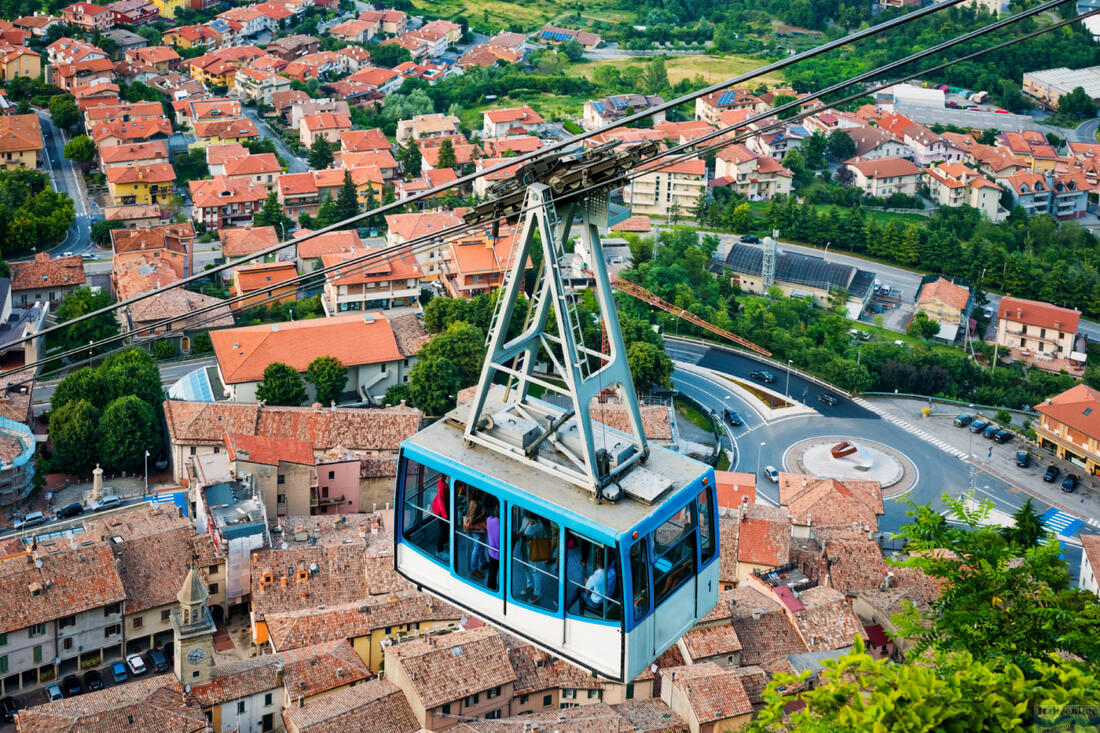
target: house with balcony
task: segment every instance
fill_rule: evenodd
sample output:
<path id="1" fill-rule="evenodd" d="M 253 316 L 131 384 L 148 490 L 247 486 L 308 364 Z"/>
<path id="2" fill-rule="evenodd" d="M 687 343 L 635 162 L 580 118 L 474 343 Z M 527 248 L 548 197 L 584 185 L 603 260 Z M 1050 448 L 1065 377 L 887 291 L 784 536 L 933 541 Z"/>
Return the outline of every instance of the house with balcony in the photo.
<path id="1" fill-rule="evenodd" d="M 199 219 L 208 229 L 215 230 L 228 226 L 237 226 L 251 224 L 254 216 L 262 207 L 268 195 L 265 187 L 243 178 L 232 179 L 222 175 L 206 180 L 190 181 L 189 185 L 192 202 L 193 217 Z"/>
<path id="2" fill-rule="evenodd" d="M 915 196 L 920 188 L 922 176 L 921 169 L 909 160 L 902 158 L 881 158 L 869 160 L 850 160 L 845 165 L 853 174 L 853 184 L 871 197 L 884 198 L 896 193 Z"/>
<path id="3" fill-rule="evenodd" d="M 1012 297 L 1003 297 L 1000 302 L 997 312 L 996 344 L 1001 348 L 1010 349 L 1013 356 L 1040 368 L 1056 372 L 1064 368 L 1072 373 L 1081 374 L 1087 355 L 1078 349 L 1077 336 L 1080 312 L 1043 302 Z"/>
<path id="4" fill-rule="evenodd" d="M 62 20 L 68 25 L 90 31 L 105 31 L 113 27 L 115 20 L 114 14 L 108 7 L 88 2 L 77 2 L 61 10 Z"/>
<path id="5" fill-rule="evenodd" d="M 924 169 L 924 178 L 932 199 L 941 206 L 955 207 L 969 205 L 991 219 L 996 220 L 998 213 L 1001 188 L 971 168 L 960 163 L 941 163 Z"/>
<path id="6" fill-rule="evenodd" d="M 380 261 L 370 256 L 381 251 L 375 248 L 365 248 L 351 252 L 327 254 L 320 257 L 324 268 L 336 268 L 326 271 L 322 304 L 328 316 L 354 312 L 376 311 L 402 313 L 422 311 L 419 300 L 421 272 L 413 254 Z"/>
<path id="7" fill-rule="evenodd" d="M 280 175 L 278 179 L 277 197 L 286 215 L 296 220 L 303 213 L 308 213 L 312 216 L 316 215 L 320 202 L 319 190 L 312 170 L 302 173 L 293 173 Z"/>
<path id="8" fill-rule="evenodd" d="M 351 118 L 347 114 L 319 113 L 305 116 L 301 120 L 299 125 L 300 141 L 304 148 L 310 148 L 317 137 L 324 137 L 333 147 L 338 148 L 341 143 L 340 137 L 341 133 L 352 130 Z"/>
<path id="9" fill-rule="evenodd" d="M 483 112 L 483 122 L 482 131 L 484 137 L 500 137 L 513 134 L 540 134 L 545 124 L 544 118 L 527 105 L 519 107 L 487 110 Z"/>
<path id="10" fill-rule="evenodd" d="M 236 267 L 233 290 L 236 297 L 241 299 L 234 304 L 234 309 L 245 310 L 253 306 L 284 302 L 293 302 L 297 300 L 297 267 L 293 261 L 275 261 L 247 264 Z"/>
<path id="11" fill-rule="evenodd" d="M 33 169 L 37 167 L 44 145 L 39 120 L 36 114 L 0 116 L 0 168 L 6 169 L 23 168 Z"/>
<path id="12" fill-rule="evenodd" d="M 782 166 L 775 158 L 752 151 L 744 144 L 738 143 L 721 148 L 715 160 L 715 179 L 710 182 L 711 187 L 726 187 L 743 195 L 751 201 L 764 201 L 769 200 L 778 194 L 790 194 L 794 173 Z"/>
<path id="13" fill-rule="evenodd" d="M 1004 187 L 1012 197 L 1013 205 L 1022 207 L 1029 216 L 1040 214 L 1049 214 L 1060 219 L 1079 218 L 1086 214 L 1088 194 L 1092 187 L 1083 173 L 1043 173 L 1027 171 L 1022 171 L 996 179 L 997 183 Z"/>
<path id="14" fill-rule="evenodd" d="M 623 202 L 631 208 L 631 213 L 671 218 L 690 216 L 699 200 L 707 191 L 706 162 L 698 158 L 672 162 L 661 162 L 643 166 L 641 175 L 623 190 Z"/>
<path id="15" fill-rule="evenodd" d="M 449 255 L 443 265 L 445 274 L 443 280 L 450 297 L 467 299 L 499 288 L 505 275 L 512 268 L 514 251 L 513 246 L 515 232 L 502 227 L 495 239 L 490 231 L 475 232 L 453 240 L 449 244 Z M 526 266 L 532 266 L 529 261 Z"/>
<path id="16" fill-rule="evenodd" d="M 271 106 L 274 93 L 291 89 L 291 80 L 270 71 L 247 68 L 236 71 L 234 90 L 236 94 L 247 99 L 253 100 L 262 105 Z"/>
<path id="17" fill-rule="evenodd" d="M 174 195 L 175 188 L 174 184 L 176 175 L 170 162 L 128 167 L 121 166 L 109 168 L 106 172 L 109 194 L 114 205 L 150 204 L 165 203 Z"/>
<path id="18" fill-rule="evenodd" d="M 1071 463 L 1091 475 L 1100 475 L 1100 391 L 1085 384 L 1079 384 L 1060 394 L 1052 397 L 1033 407 L 1041 417 L 1033 424 L 1039 445 L 1062 459 Z"/>

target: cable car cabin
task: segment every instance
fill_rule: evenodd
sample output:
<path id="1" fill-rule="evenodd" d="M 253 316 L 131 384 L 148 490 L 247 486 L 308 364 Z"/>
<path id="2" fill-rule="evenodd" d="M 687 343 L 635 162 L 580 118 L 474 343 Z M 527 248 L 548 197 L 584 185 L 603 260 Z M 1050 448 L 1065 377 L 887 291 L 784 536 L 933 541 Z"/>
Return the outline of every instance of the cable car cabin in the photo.
<path id="1" fill-rule="evenodd" d="M 718 548 L 715 513 L 716 495 L 713 468 L 654 445 L 644 466 L 672 485 L 650 505 L 627 492 L 617 503 L 595 503 L 584 489 L 492 450 L 464 445 L 462 428 L 444 418 L 402 443 L 395 506 L 396 571 L 428 592 L 606 678 L 626 682 L 632 680 L 716 605 L 718 589 Z M 608 435 L 623 435 L 600 425 Z"/>

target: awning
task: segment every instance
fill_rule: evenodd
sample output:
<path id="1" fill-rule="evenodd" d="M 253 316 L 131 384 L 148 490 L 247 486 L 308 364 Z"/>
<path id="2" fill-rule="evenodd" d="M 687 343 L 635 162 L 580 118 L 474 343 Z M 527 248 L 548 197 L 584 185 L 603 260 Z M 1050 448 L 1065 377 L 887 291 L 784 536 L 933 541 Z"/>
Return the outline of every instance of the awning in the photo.
<path id="1" fill-rule="evenodd" d="M 1070 360 L 1075 361 L 1081 362 L 1083 363 L 1087 361 L 1087 354 L 1079 351 L 1073 351 L 1070 355 Z"/>

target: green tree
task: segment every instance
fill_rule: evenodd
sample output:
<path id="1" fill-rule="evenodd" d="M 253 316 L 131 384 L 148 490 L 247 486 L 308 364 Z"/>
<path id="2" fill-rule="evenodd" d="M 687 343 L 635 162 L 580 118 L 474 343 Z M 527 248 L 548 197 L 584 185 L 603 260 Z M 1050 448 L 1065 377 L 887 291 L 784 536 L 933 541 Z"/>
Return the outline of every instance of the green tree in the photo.
<path id="1" fill-rule="evenodd" d="M 111 232 L 116 229 L 127 228 L 125 221 L 111 220 L 100 220 L 92 224 L 90 230 L 90 237 L 93 242 L 101 247 L 109 245 L 111 241 Z"/>
<path id="2" fill-rule="evenodd" d="M 1058 116 L 1063 118 L 1076 119 L 1091 119 L 1097 115 L 1097 106 L 1093 100 L 1081 86 L 1077 86 L 1070 93 L 1058 98 Z"/>
<path id="3" fill-rule="evenodd" d="M 81 399 L 62 404 L 51 411 L 49 423 L 49 438 L 53 453 L 53 465 L 60 470 L 73 473 L 84 473 L 93 467 L 97 458 L 96 447 L 99 431 L 100 409 L 87 400 Z"/>
<path id="4" fill-rule="evenodd" d="M 649 64 L 645 67 L 643 78 L 643 86 L 647 94 L 658 94 L 669 87 L 668 75 L 665 61 L 663 57 L 658 57 L 651 60 Z"/>
<path id="5" fill-rule="evenodd" d="M 147 402 L 135 395 L 125 395 L 110 403 L 100 419 L 98 434 L 98 449 L 101 461 L 105 468 L 118 471 L 137 471 L 143 469 L 146 451 L 153 457 L 157 456 L 160 443 L 160 420 L 155 409 Z"/>
<path id="6" fill-rule="evenodd" d="M 993 503 L 986 500 L 979 503 L 945 495 L 942 499 L 954 521 L 948 524 L 932 506 L 910 504 L 911 523 L 902 527 L 898 535 L 907 542 L 908 558 L 899 565 L 920 570 L 941 584 L 941 594 L 934 607 L 923 614 L 911 605 L 893 618 L 900 635 L 915 641 L 910 655 L 917 659 L 926 649 L 967 652 L 996 664 L 1015 664 L 1032 677 L 1034 660 L 1043 658 L 1050 650 L 1060 650 L 1088 660 L 1100 659 L 1100 602 L 1094 594 L 1069 586 L 1069 571 L 1057 542 L 1019 546 L 986 522 Z"/>
<path id="7" fill-rule="evenodd" d="M 940 328 L 940 324 L 931 318 L 923 311 L 918 310 L 914 317 L 907 326 L 906 331 L 908 335 L 913 337 L 927 340 L 932 338 L 939 333 Z"/>
<path id="8" fill-rule="evenodd" d="M 660 346 L 644 342 L 634 342 L 627 345 L 627 360 L 634 383 L 635 389 L 639 392 L 648 392 L 652 386 L 669 386 L 673 368 L 672 361 Z"/>
<path id="9" fill-rule="evenodd" d="M 186 153 L 177 155 L 173 162 L 177 183 L 182 184 L 192 180 L 200 180 L 210 176 L 204 148 L 197 148 Z"/>
<path id="10" fill-rule="evenodd" d="M 856 144 L 850 135 L 840 130 L 834 130 L 828 138 L 827 150 L 829 157 L 835 160 L 848 160 L 856 154 Z"/>
<path id="11" fill-rule="evenodd" d="M 64 154 L 66 158 L 75 162 L 84 163 L 88 163 L 95 157 L 97 150 L 94 141 L 86 135 L 82 134 L 74 137 L 64 145 Z"/>
<path id="12" fill-rule="evenodd" d="M 409 374 L 408 396 L 414 405 L 429 415 L 441 415 L 454 407 L 457 393 L 464 385 L 461 369 L 445 357 L 432 355 L 425 357 L 422 350 L 417 362 Z"/>
<path id="13" fill-rule="evenodd" d="M 422 167 L 422 154 L 414 139 L 410 137 L 405 146 L 398 151 L 397 157 L 406 175 L 410 177 L 417 177 L 421 175 Z"/>
<path id="14" fill-rule="evenodd" d="M 774 96 L 773 105 L 774 109 L 798 100 L 796 96 L 784 94 L 778 94 Z M 791 117 L 798 113 L 798 107 L 793 107 L 777 114 L 778 119 L 786 119 Z"/>
<path id="15" fill-rule="evenodd" d="M 559 51 L 565 55 L 571 62 L 577 62 L 582 60 L 584 56 L 584 47 L 574 39 L 571 39 L 559 45 Z"/>
<path id="16" fill-rule="evenodd" d="M 454 321 L 420 348 L 419 356 L 420 360 L 437 357 L 446 360 L 458 368 L 463 387 L 474 384 L 480 375 L 483 360 L 485 353 L 485 332 L 477 326 L 463 321 Z"/>
<path id="17" fill-rule="evenodd" d="M 305 375 L 305 380 L 314 385 L 316 396 L 316 400 L 324 406 L 338 401 L 343 393 L 348 379 L 348 370 L 336 356 L 318 356 L 308 365 Z"/>
<path id="18" fill-rule="evenodd" d="M 428 333 L 437 334 L 444 330 L 452 323 L 458 321 L 469 321 L 470 307 L 470 301 L 459 298 L 433 298 L 424 308 L 423 320 L 424 328 Z"/>
<path id="19" fill-rule="evenodd" d="M 387 44 L 370 44 L 367 47 L 371 54 L 371 62 L 378 66 L 386 68 L 393 68 L 393 67 L 411 60 L 411 53 L 405 48 L 396 44 L 389 43 Z"/>
<path id="20" fill-rule="evenodd" d="M 91 343 L 117 335 L 119 331 L 119 324 L 113 313 L 105 313 L 70 325 L 56 334 L 57 340 L 65 350 L 87 347 Z M 81 287 L 68 294 L 57 307 L 56 316 L 58 323 L 62 324 L 79 317 L 107 307 L 114 303 L 113 298 L 103 289 L 93 291 L 88 287 Z M 108 346 L 98 346 L 93 349 L 94 353 L 101 353 Z"/>
<path id="21" fill-rule="evenodd" d="M 315 222 L 316 228 L 326 227 L 339 222 L 339 210 L 336 201 L 327 193 L 319 206 Z"/>
<path id="22" fill-rule="evenodd" d="M 436 168 L 440 169 L 453 168 L 457 167 L 457 162 L 454 148 L 450 138 L 446 138 L 440 143 Z"/>
<path id="23" fill-rule="evenodd" d="M 328 140 L 322 135 L 318 135 L 314 140 L 309 149 L 308 160 L 310 167 L 315 170 L 321 170 L 329 168 L 332 165 L 334 158 L 332 147 Z"/>
<path id="24" fill-rule="evenodd" d="M 69 374 L 58 383 L 50 400 L 51 410 L 55 411 L 68 404 L 83 400 L 102 410 L 110 400 L 111 390 L 104 382 L 103 377 L 99 370 L 92 367 L 84 367 Z"/>
<path id="25" fill-rule="evenodd" d="M 268 196 L 261 210 L 254 215 L 254 226 L 273 226 L 281 240 L 287 240 L 289 231 L 293 228 L 293 221 L 285 215 L 283 208 L 279 201 L 276 193 L 272 192 Z"/>
<path id="26" fill-rule="evenodd" d="M 71 94 L 59 94 L 50 98 L 48 105 L 51 119 L 56 126 L 65 129 L 70 129 L 76 126 L 80 121 L 80 113 L 74 98 Z"/>
<path id="27" fill-rule="evenodd" d="M 1013 526 L 1000 528 L 1001 535 L 1010 542 L 1015 544 L 1019 548 L 1025 550 L 1035 545 L 1048 534 L 1042 524 L 1041 517 L 1033 506 L 1030 496 L 1025 502 L 1013 515 Z"/>
<path id="28" fill-rule="evenodd" d="M 350 170 L 345 169 L 343 183 L 338 195 L 337 204 L 337 215 L 339 221 L 350 219 L 360 213 L 358 198 L 358 192 L 354 183 L 351 177 Z"/>
<path id="29" fill-rule="evenodd" d="M 899 664 L 867 654 L 862 638 L 855 636 L 853 651 L 838 660 L 825 660 L 819 682 L 810 689 L 802 688 L 794 675 L 783 673 L 775 676 L 764 693 L 765 705 L 748 728 L 749 733 L 873 733 L 931 731 L 965 731 L 969 733 L 1001 733 L 1005 731 L 1086 729 L 1073 726 L 1075 706 L 1093 706 L 1100 691 L 1100 681 L 1085 663 L 1050 654 L 1028 664 L 1032 675 L 1025 677 L 1022 667 L 963 652 L 948 653 L 938 652 L 919 662 Z M 796 712 L 788 713 L 796 699 L 800 703 Z M 791 695 L 783 695 L 789 689 L 801 690 Z M 800 679 L 804 683 L 810 674 L 807 670 Z"/>
<path id="30" fill-rule="evenodd" d="M 272 362 L 264 370 L 262 380 L 257 387 L 256 396 L 257 400 L 262 401 L 269 405 L 288 406 L 300 406 L 308 397 L 300 374 L 287 364 L 280 362 Z"/>
<path id="31" fill-rule="evenodd" d="M 158 366 L 148 352 L 142 349 L 135 348 L 108 356 L 101 365 L 100 371 L 109 393 L 109 400 L 128 395 L 136 395 L 159 411 L 165 397 Z"/>

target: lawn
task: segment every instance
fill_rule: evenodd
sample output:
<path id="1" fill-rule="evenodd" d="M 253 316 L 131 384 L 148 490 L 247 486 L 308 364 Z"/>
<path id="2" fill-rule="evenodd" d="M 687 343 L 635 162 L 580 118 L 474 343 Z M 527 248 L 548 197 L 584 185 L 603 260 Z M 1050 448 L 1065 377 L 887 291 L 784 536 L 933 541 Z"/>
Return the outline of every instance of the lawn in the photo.
<path id="1" fill-rule="evenodd" d="M 694 407 L 685 401 L 677 398 L 675 401 L 676 412 L 681 416 L 703 430 L 709 432 L 713 432 L 714 428 L 709 418 Z"/>
<path id="2" fill-rule="evenodd" d="M 874 336 L 889 342 L 901 341 L 911 348 L 923 343 L 931 343 L 935 352 L 958 354 L 962 351 L 960 348 L 939 343 L 927 342 L 917 338 L 861 321 L 849 321 L 853 329 L 869 332 Z"/>
<path id="3" fill-rule="evenodd" d="M 459 115 L 460 123 L 473 130 L 481 129 L 484 111 L 496 107 L 504 107 L 522 104 L 528 104 L 537 112 L 545 118 L 554 120 L 561 119 L 579 118 L 583 112 L 584 103 L 589 98 L 582 96 L 577 96 L 542 94 L 537 96 L 518 98 L 502 97 L 491 103 L 471 107 L 463 108 Z"/>
<path id="4" fill-rule="evenodd" d="M 413 0 L 413 5 L 420 11 L 431 16 L 452 19 L 464 15 L 474 29 L 489 33 L 508 28 L 514 24 L 520 26 L 526 31 L 532 31 L 552 20 L 567 13 L 571 16 L 582 7 L 585 19 L 619 23 L 631 21 L 634 14 L 617 9 L 615 0 L 591 0 L 583 4 L 549 0 Z"/>
<path id="5" fill-rule="evenodd" d="M 666 56 L 666 66 L 670 83 L 675 83 L 684 78 L 694 79 L 697 74 L 709 83 L 720 81 L 758 68 L 764 64 L 763 60 L 751 57 L 732 55 L 714 55 L 701 53 L 697 54 Z M 635 65 L 648 63 L 650 56 L 620 59 L 611 59 L 573 64 L 566 68 L 565 74 L 590 79 L 595 67 L 611 65 L 620 69 Z M 752 87 L 761 82 L 778 85 L 784 82 L 779 74 L 768 74 L 753 80 Z"/>

